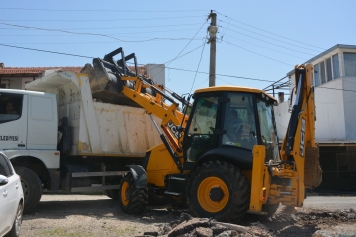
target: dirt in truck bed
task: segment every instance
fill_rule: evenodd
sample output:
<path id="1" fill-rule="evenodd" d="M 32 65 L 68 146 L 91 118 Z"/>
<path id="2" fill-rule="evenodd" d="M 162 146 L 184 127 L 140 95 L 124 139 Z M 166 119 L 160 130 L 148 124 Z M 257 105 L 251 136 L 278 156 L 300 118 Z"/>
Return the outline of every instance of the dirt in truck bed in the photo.
<path id="1" fill-rule="evenodd" d="M 168 205 L 157 207 L 149 206 L 143 215 L 129 215 L 122 212 L 119 208 L 118 202 L 101 195 L 44 195 L 37 209 L 30 214 L 24 216 L 22 232 L 21 236 L 131 236 L 224 236 L 352 236 L 356 236 L 356 213 L 354 209 L 356 205 L 356 197 L 307 197 L 304 208 L 299 208 L 293 213 L 285 213 L 281 205 L 275 215 L 265 220 L 258 220 L 252 215 L 247 215 L 239 224 L 220 223 L 212 219 L 193 218 L 188 214 L 188 210 L 174 210 Z"/>

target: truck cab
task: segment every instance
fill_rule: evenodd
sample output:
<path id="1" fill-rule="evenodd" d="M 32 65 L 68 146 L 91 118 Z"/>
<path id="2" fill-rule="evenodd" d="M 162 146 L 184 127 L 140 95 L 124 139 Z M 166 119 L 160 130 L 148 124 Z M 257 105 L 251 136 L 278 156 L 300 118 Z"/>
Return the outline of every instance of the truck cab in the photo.
<path id="1" fill-rule="evenodd" d="M 57 150 L 57 128 L 58 126 L 56 98 L 54 94 L 16 90 L 0 89 L 0 148 L 7 152 L 23 150 Z M 51 165 L 59 167 L 59 161 L 57 157 L 57 165 Z"/>

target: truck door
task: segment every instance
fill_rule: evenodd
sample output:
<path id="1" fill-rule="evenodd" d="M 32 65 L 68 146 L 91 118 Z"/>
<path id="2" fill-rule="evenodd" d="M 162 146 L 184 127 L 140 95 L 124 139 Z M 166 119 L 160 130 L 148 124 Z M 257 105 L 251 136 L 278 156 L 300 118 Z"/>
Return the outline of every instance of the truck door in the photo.
<path id="1" fill-rule="evenodd" d="M 27 149 L 27 112 L 28 96 L 26 95 L 12 93 L 2 92 L 1 90 L 0 95 L 0 149 Z"/>

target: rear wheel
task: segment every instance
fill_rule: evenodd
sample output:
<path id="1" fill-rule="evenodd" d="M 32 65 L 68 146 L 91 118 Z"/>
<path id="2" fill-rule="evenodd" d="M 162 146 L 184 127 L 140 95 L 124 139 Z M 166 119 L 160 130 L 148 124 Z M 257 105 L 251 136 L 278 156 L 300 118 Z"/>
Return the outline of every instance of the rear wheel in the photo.
<path id="1" fill-rule="evenodd" d="M 279 203 L 274 203 L 276 204 L 263 204 L 262 206 L 262 210 L 263 212 L 267 212 L 267 213 L 266 217 L 270 217 L 274 215 L 277 210 L 279 206 Z"/>
<path id="2" fill-rule="evenodd" d="M 176 209 L 183 209 L 187 208 L 187 200 L 185 196 L 172 196 L 171 199 L 171 203 L 173 208 Z"/>
<path id="3" fill-rule="evenodd" d="M 210 161 L 199 166 L 192 174 L 187 187 L 188 199 L 188 203 L 191 213 L 196 216 L 207 218 L 213 217 L 219 221 L 234 222 L 241 220 L 248 209 L 250 194 L 250 190 L 248 181 L 239 168 L 232 164 L 222 161 Z"/>
<path id="4" fill-rule="evenodd" d="M 127 173 L 121 180 L 120 185 L 120 194 L 119 196 L 120 206 L 123 212 L 130 214 L 136 214 L 143 213 L 146 207 L 148 198 L 147 189 L 145 188 L 135 188 L 134 181 L 133 177 L 131 173 Z"/>
<path id="5" fill-rule="evenodd" d="M 265 212 L 268 214 L 264 215 L 253 215 L 253 218 L 257 220 L 262 221 L 266 220 L 270 217 L 274 215 L 277 210 L 279 206 L 279 203 L 274 203 L 276 204 L 264 204 L 263 203 L 261 212 Z"/>
<path id="6" fill-rule="evenodd" d="M 149 188 L 148 191 L 148 205 L 154 206 L 158 206 L 163 205 L 167 203 L 169 199 L 167 195 L 166 196 L 163 192 L 159 192 L 162 190 L 157 190 L 153 188 Z"/>
<path id="7" fill-rule="evenodd" d="M 103 190 L 103 193 L 109 197 L 110 198 L 115 200 L 119 200 L 120 192 L 120 190 L 118 189 L 112 189 L 108 190 Z"/>
<path id="8" fill-rule="evenodd" d="M 42 185 L 41 181 L 37 175 L 36 173 L 35 173 L 31 170 L 25 167 L 17 166 L 15 167 L 14 167 L 16 172 L 21 178 L 21 182 L 24 194 L 24 213 L 28 213 L 30 212 L 36 207 L 40 200 L 42 195 Z"/>

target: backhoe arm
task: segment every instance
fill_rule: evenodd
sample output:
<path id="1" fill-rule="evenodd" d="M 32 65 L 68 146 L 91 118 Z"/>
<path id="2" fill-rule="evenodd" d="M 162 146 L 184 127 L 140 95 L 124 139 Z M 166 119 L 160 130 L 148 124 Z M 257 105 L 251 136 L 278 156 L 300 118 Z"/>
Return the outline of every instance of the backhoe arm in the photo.
<path id="1" fill-rule="evenodd" d="M 314 99 L 314 89 L 312 81 L 313 67 L 311 64 L 295 66 L 296 89 L 296 98 L 293 107 L 286 135 L 283 141 L 280 152 L 281 160 L 279 159 L 265 163 L 265 146 L 255 146 L 253 153 L 253 162 L 251 192 L 250 212 L 259 213 L 262 211 L 263 205 L 272 205 L 280 203 L 287 206 L 302 207 L 305 196 L 305 188 L 315 187 L 319 185 L 321 181 L 321 169 L 319 163 L 319 157 L 318 148 L 315 142 L 315 123 L 316 117 Z"/>

